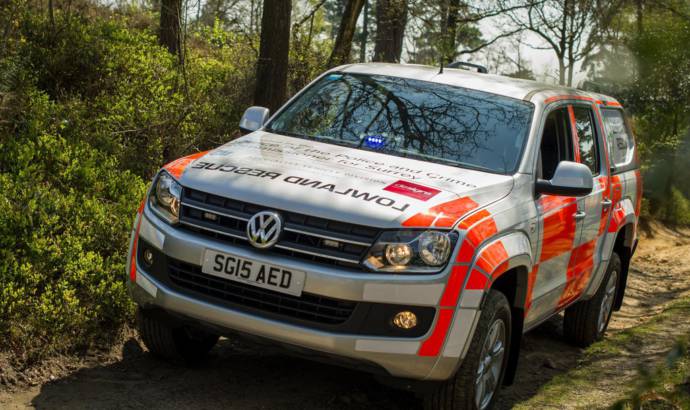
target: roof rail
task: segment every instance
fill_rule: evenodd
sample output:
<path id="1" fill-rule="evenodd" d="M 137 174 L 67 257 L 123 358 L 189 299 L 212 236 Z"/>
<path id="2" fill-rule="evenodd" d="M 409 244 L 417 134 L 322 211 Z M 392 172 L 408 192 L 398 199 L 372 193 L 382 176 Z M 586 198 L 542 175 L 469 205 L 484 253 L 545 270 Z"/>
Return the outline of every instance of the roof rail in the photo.
<path id="1" fill-rule="evenodd" d="M 459 61 L 456 61 L 451 63 L 446 66 L 448 68 L 455 68 L 466 69 L 471 68 L 475 69 L 479 73 L 487 74 L 488 72 L 487 68 L 481 65 L 472 63 Z"/>

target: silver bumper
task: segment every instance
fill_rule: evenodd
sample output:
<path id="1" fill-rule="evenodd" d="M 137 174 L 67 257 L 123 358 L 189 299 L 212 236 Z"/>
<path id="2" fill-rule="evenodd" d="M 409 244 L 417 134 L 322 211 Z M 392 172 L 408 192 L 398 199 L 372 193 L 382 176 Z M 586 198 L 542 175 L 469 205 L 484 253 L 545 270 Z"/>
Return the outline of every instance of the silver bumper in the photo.
<path id="1" fill-rule="evenodd" d="M 460 362 L 460 354 L 453 357 L 441 355 L 432 357 L 418 355 L 419 348 L 429 334 L 416 338 L 370 337 L 360 335 L 336 334 L 259 317 L 182 294 L 166 286 L 145 273 L 137 266 L 136 284 L 129 282 L 131 295 L 136 302 L 145 307 L 156 306 L 213 325 L 333 355 L 375 363 L 383 368 L 392 376 L 422 380 L 441 380 L 449 378 Z M 373 274 L 349 274 L 335 269 L 276 255 L 268 256 L 264 253 L 221 243 L 176 229 L 160 221 L 146 207 L 142 219 L 139 236 L 166 254 L 186 262 L 201 265 L 204 251 L 209 248 L 307 272 L 304 292 L 347 300 L 427 306 L 437 306 L 444 287 L 448 271 L 432 276 L 401 276 L 395 277 Z M 462 328 L 448 333 L 456 339 L 445 343 L 455 345 L 455 351 L 464 351 L 471 337 L 477 310 L 460 309 L 456 317 L 462 324 Z M 428 333 L 435 328 L 433 323 Z"/>

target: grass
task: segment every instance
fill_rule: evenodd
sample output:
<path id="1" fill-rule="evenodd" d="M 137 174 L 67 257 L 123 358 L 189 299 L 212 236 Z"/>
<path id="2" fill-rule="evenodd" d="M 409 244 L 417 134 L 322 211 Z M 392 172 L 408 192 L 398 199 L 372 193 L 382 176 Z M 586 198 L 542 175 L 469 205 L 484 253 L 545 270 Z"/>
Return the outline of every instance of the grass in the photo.
<path id="1" fill-rule="evenodd" d="M 555 377 L 546 384 L 528 401 L 516 405 L 515 409 L 552 408 L 605 408 L 613 405 L 617 409 L 690 409 L 690 357 L 686 347 L 690 340 L 690 296 L 673 302 L 661 313 L 641 325 L 627 329 L 610 336 L 586 349 L 577 367 Z"/>

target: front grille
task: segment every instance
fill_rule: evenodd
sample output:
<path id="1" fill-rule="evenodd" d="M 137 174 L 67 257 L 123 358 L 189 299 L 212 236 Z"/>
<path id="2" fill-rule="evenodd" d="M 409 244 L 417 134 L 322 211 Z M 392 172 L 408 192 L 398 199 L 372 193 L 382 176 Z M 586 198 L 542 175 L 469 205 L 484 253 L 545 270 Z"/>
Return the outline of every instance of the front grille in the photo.
<path id="1" fill-rule="evenodd" d="M 349 319 L 358 303 L 304 293 L 299 297 L 280 293 L 204 274 L 198 266 L 175 260 L 169 258 L 168 267 L 168 275 L 171 282 L 177 286 L 203 294 L 234 305 L 238 305 L 293 318 L 311 322 L 332 325 L 340 325 Z"/>
<path id="2" fill-rule="evenodd" d="M 278 210 L 284 218 L 285 224 L 280 240 L 270 251 L 297 258 L 356 269 L 361 269 L 360 262 L 379 234 L 378 229 L 335 221 L 297 213 Z M 248 245 L 246 233 L 247 222 L 255 213 L 268 209 L 261 206 L 231 199 L 184 187 L 181 201 L 180 222 L 185 229 L 237 245 Z"/>

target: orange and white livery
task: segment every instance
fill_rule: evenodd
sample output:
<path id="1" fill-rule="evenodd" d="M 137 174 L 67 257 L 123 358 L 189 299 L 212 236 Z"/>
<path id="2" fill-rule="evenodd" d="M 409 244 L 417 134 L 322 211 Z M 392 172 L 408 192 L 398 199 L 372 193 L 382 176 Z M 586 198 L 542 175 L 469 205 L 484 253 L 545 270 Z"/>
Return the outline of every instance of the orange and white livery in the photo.
<path id="1" fill-rule="evenodd" d="M 599 94 L 451 68 L 386 64 L 360 64 L 339 67 L 324 73 L 273 115 L 260 106 L 248 109 L 240 125 L 245 135 L 213 150 L 178 159 L 161 169 L 136 217 L 127 266 L 131 293 L 139 307 L 140 329 L 148 348 L 157 355 L 194 360 L 212 348 L 219 335 L 238 335 L 282 345 L 307 356 L 316 355 L 377 373 L 408 387 L 424 386 L 429 409 L 490 408 L 500 387 L 514 378 L 522 334 L 564 310 L 564 332 L 570 342 L 585 346 L 603 337 L 612 313 L 621 306 L 631 257 L 636 247 L 643 184 L 634 137 L 620 102 Z"/>

